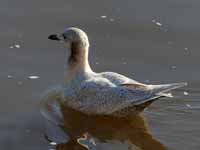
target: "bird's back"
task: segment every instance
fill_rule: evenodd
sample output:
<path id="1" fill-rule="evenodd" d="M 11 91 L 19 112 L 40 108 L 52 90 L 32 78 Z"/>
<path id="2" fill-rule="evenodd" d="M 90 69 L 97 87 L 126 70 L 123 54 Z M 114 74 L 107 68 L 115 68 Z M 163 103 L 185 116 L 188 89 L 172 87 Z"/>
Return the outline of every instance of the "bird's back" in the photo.
<path id="1" fill-rule="evenodd" d="M 138 82 L 127 77 L 118 73 L 112 72 L 101 72 L 103 73 L 99 73 L 99 77 L 100 76 L 107 79 L 111 82 L 117 85 L 123 84 L 126 83 L 138 83 Z"/>

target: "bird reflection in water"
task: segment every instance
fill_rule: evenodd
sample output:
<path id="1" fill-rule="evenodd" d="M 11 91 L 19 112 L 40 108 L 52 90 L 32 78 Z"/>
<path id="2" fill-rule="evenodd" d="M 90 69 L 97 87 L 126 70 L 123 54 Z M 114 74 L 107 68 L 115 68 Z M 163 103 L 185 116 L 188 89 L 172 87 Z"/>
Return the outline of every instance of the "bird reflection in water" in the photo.
<path id="1" fill-rule="evenodd" d="M 51 124 L 51 128 L 49 128 L 46 134 L 46 139 L 51 142 L 55 139 L 57 144 L 56 146 L 56 150 L 164 150 L 167 148 L 153 137 L 150 132 L 143 116 L 141 115 L 134 116 L 127 118 L 119 118 L 108 116 L 89 116 L 66 107 L 59 103 L 59 110 L 62 114 L 62 124 L 56 124 L 52 122 Z M 57 110 L 53 112 L 47 112 L 46 110 L 47 115 L 51 115 L 56 118 L 55 112 L 58 113 L 58 107 Z M 48 111 L 55 109 L 53 108 L 49 108 L 53 105 L 48 105 Z M 53 134 L 49 134 L 48 132 L 53 132 Z"/>

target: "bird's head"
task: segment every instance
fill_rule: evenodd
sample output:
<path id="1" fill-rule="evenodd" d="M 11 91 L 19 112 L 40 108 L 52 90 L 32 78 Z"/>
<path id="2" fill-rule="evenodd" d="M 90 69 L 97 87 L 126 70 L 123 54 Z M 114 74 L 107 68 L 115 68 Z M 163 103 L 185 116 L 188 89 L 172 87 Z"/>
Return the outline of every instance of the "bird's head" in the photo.
<path id="1" fill-rule="evenodd" d="M 63 42 L 67 47 L 68 51 L 68 63 L 73 63 L 73 64 L 81 61 L 81 59 L 87 59 L 89 44 L 88 38 L 86 33 L 80 29 L 73 27 L 65 29 L 63 33 L 59 34 L 53 34 L 48 37 L 48 39 L 52 40 L 59 41 Z"/>
<path id="2" fill-rule="evenodd" d="M 80 29 L 78 28 L 73 27 L 65 29 L 63 33 L 59 34 L 53 34 L 48 37 L 48 39 L 57 41 L 61 41 L 65 43 L 69 49 L 73 45 L 75 45 L 79 47 L 80 48 L 87 48 L 89 47 L 89 43 L 88 38 L 86 33 Z"/>

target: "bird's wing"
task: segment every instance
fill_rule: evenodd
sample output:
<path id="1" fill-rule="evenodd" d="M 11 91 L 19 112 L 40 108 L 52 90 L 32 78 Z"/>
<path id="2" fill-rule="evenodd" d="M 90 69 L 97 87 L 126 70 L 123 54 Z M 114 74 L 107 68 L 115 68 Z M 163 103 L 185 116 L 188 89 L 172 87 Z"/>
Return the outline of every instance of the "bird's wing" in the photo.
<path id="1" fill-rule="evenodd" d="M 124 87 L 129 88 L 134 90 L 149 91 L 151 94 L 153 96 L 148 99 L 145 99 L 139 100 L 135 102 L 135 105 L 139 105 L 156 98 L 161 97 L 173 97 L 171 93 L 166 93 L 174 89 L 180 88 L 188 85 L 186 84 L 188 83 L 183 82 L 181 83 L 175 83 L 167 84 L 153 85 L 139 84 L 141 83 L 131 84 L 121 84 L 121 86 L 126 86 Z"/>
<path id="2" fill-rule="evenodd" d="M 136 88 L 128 88 L 124 86 L 117 86 L 113 84 L 106 80 L 96 80 L 94 81 L 87 81 L 82 84 L 79 91 L 76 92 L 76 103 L 73 103 L 74 110 L 75 109 L 76 109 L 85 113 L 92 114 L 111 114 L 114 112 L 133 105 L 139 101 L 141 101 L 147 99 L 151 99 L 155 96 L 152 93 L 151 89 L 146 88 L 142 87 L 140 89 L 138 84 Z"/>
<path id="3" fill-rule="evenodd" d="M 151 101 L 162 96 L 167 96 L 166 92 L 173 89 L 181 87 L 187 85 L 184 83 L 165 84 L 163 85 L 147 85 L 138 83 L 132 84 L 123 84 L 119 86 L 117 86 L 105 80 L 97 80 L 93 81 L 90 81 L 84 82 L 81 86 L 80 90 L 77 93 L 77 98 L 79 101 L 79 107 L 75 108 L 85 113 L 92 114 L 111 114 L 124 108 L 132 106 L 137 106 L 146 102 Z"/>
<path id="4" fill-rule="evenodd" d="M 107 79 L 111 82 L 117 85 L 127 83 L 140 83 L 136 81 L 123 75 L 113 72 L 103 72 L 99 74 L 101 76 Z"/>

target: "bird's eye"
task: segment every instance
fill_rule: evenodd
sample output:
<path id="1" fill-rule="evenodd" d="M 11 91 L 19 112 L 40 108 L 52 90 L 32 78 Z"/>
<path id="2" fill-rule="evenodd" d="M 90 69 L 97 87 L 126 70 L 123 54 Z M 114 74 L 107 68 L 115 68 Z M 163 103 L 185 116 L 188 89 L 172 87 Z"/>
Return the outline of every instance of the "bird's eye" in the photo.
<path id="1" fill-rule="evenodd" d="M 63 33 L 62 35 L 65 40 L 67 38 Z"/>

